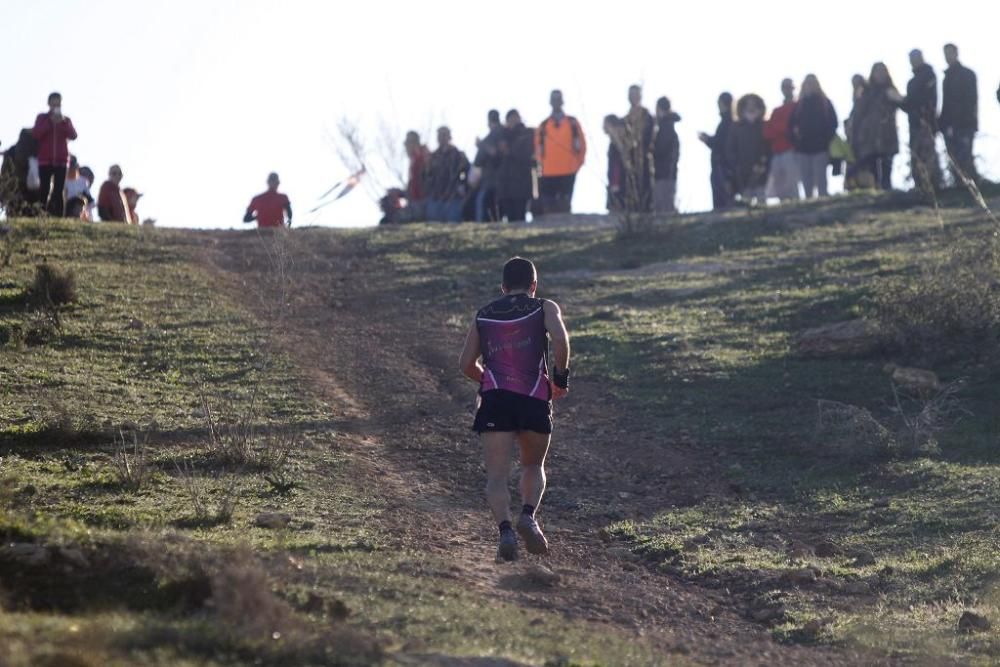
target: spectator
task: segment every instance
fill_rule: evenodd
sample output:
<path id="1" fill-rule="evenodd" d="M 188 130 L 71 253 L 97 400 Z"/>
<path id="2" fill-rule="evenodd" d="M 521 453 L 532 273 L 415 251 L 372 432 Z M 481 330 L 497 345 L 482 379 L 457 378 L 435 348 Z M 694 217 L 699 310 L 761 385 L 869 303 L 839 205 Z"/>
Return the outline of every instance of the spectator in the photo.
<path id="1" fill-rule="evenodd" d="M 973 145 L 978 126 L 978 90 L 976 73 L 959 62 L 958 47 L 953 44 L 947 44 L 943 50 L 948 67 L 945 72 L 942 84 L 942 105 L 938 122 L 939 128 L 944 136 L 953 178 L 956 185 L 964 182 L 963 175 L 974 181 L 979 181 L 974 158 Z"/>
<path id="2" fill-rule="evenodd" d="M 71 156 L 64 189 L 65 217 L 88 220 L 88 207 L 92 204 L 93 200 L 90 190 L 92 183 L 92 178 L 89 182 L 83 173 L 75 156 Z"/>
<path id="3" fill-rule="evenodd" d="M 122 190 L 128 210 L 129 224 L 138 225 L 140 222 L 136 209 L 137 209 L 138 201 L 143 195 L 133 188 L 127 187 Z"/>
<path id="4" fill-rule="evenodd" d="M 28 186 L 29 159 L 37 156 L 37 143 L 30 128 L 26 128 L 21 130 L 17 143 L 3 153 L 2 174 L 2 184 L 0 184 L 0 202 L 3 206 L 8 216 L 13 217 L 32 215 L 35 196 Z"/>
<path id="5" fill-rule="evenodd" d="M 85 221 L 92 222 L 95 220 L 96 201 L 92 196 L 81 216 Z M 96 178 L 94 173 L 90 167 L 85 166 L 80 168 L 80 173 L 87 182 L 88 193 L 92 191 Z"/>
<path id="6" fill-rule="evenodd" d="M 795 110 L 791 116 L 789 126 L 789 135 L 794 145 L 800 161 L 800 174 L 806 198 L 828 197 L 827 170 L 830 160 L 829 150 L 831 142 L 836 135 L 839 123 L 835 109 L 825 94 L 816 76 L 810 73 L 803 81 L 800 98 Z"/>
<path id="7" fill-rule="evenodd" d="M 729 135 L 733 125 L 733 96 L 727 92 L 723 92 L 718 99 L 718 108 L 720 116 L 720 122 L 714 135 L 709 135 L 703 132 L 699 133 L 699 139 L 711 149 L 711 182 L 713 194 L 713 210 L 723 210 L 732 206 L 734 194 L 733 175 L 734 171 L 728 156 Z"/>
<path id="8" fill-rule="evenodd" d="M 935 142 L 937 115 L 937 87 L 936 76 L 931 66 L 925 62 L 921 51 L 916 49 L 910 52 L 910 61 L 913 71 L 913 76 L 908 83 L 905 97 L 894 97 L 894 101 L 907 113 L 909 124 L 911 163 L 911 174 L 918 189 L 927 192 L 940 187 L 941 173 Z"/>
<path id="9" fill-rule="evenodd" d="M 113 165 L 109 170 L 108 180 L 103 183 L 100 189 L 97 202 L 98 213 L 102 221 L 128 223 L 128 209 L 127 204 L 120 189 L 123 173 L 119 165 Z"/>
<path id="10" fill-rule="evenodd" d="M 499 220 L 497 198 L 498 176 L 501 160 L 499 148 L 505 129 L 500 120 L 500 116 L 498 110 L 489 110 L 488 115 L 488 124 L 489 132 L 485 139 L 477 139 L 477 152 L 473 165 L 478 169 L 480 174 L 475 204 L 475 220 L 479 222 L 494 221 Z"/>
<path id="11" fill-rule="evenodd" d="M 61 218 L 64 214 L 64 206 L 63 195 L 69 157 L 68 141 L 77 139 L 77 133 L 70 118 L 63 116 L 61 107 L 62 99 L 60 93 L 54 92 L 49 95 L 48 101 L 49 111 L 38 115 L 32 133 L 38 144 L 38 158 L 41 187 L 39 194 L 40 202 L 50 215 Z"/>
<path id="12" fill-rule="evenodd" d="M 674 125 L 681 120 L 680 116 L 672 111 L 670 100 L 666 97 L 657 99 L 655 136 L 653 142 L 653 168 L 654 172 L 653 199 L 654 211 L 658 213 L 676 213 L 676 189 L 678 173 L 679 149 L 679 138 Z"/>
<path id="13" fill-rule="evenodd" d="M 576 175 L 584 163 L 586 155 L 586 139 L 582 128 L 576 118 L 566 115 L 563 110 L 564 102 L 561 90 L 553 90 L 550 95 L 551 115 L 536 129 L 535 140 L 536 159 L 540 169 L 539 192 L 541 201 L 539 213 L 570 213 Z"/>
<path id="14" fill-rule="evenodd" d="M 277 173 L 270 173 L 267 179 L 267 191 L 254 197 L 247 209 L 243 219 L 243 223 L 250 223 L 256 220 L 258 228 L 279 228 L 285 226 L 291 227 L 293 214 L 289 198 L 278 191 L 280 180 Z M 130 210 L 134 212 L 134 206 L 130 206 Z"/>
<path id="15" fill-rule="evenodd" d="M 432 221 L 451 222 L 461 222 L 462 214 L 462 206 L 466 188 L 466 175 L 470 164 L 464 153 L 452 145 L 451 130 L 447 127 L 440 127 L 437 134 L 439 148 L 430 156 L 428 183 L 427 218 Z"/>
<path id="16" fill-rule="evenodd" d="M 651 193 L 652 179 L 650 158 L 653 150 L 653 135 L 655 122 L 651 114 L 642 104 L 642 88 L 637 85 L 631 85 L 628 91 L 630 109 L 625 118 L 625 142 L 624 163 L 626 167 L 626 203 L 631 211 L 647 212 L 651 209 L 652 201 Z"/>
<path id="17" fill-rule="evenodd" d="M 900 97 L 885 63 L 879 62 L 873 65 L 867 86 L 852 115 L 849 138 L 859 165 L 859 183 L 861 173 L 870 173 L 873 186 L 887 191 L 892 189 L 891 180 L 893 160 L 899 149 L 898 133 L 896 120 L 897 108 L 892 99 Z"/>
<path id="18" fill-rule="evenodd" d="M 497 182 L 497 193 L 500 215 L 506 218 L 508 222 L 522 222 L 526 220 L 527 209 L 533 193 L 533 170 L 535 149 L 534 144 L 535 132 L 525 127 L 518 111 L 512 109 L 505 115 L 506 125 L 498 145 L 500 160 Z"/>
<path id="19" fill-rule="evenodd" d="M 857 156 L 857 147 L 853 141 L 855 120 L 857 116 L 858 106 L 868 86 L 868 81 L 860 74 L 854 74 L 851 79 L 852 87 L 852 109 L 848 117 L 844 122 L 845 135 L 853 153 Z M 854 162 L 848 162 L 845 177 L 845 190 L 852 190 L 875 187 L 871 175 L 863 167 L 857 157 Z"/>
<path id="20" fill-rule="evenodd" d="M 419 133 L 410 130 L 405 137 L 404 146 L 410 162 L 406 192 L 408 214 L 406 218 L 411 221 L 426 219 L 427 180 L 430 160 L 430 150 L 421 143 Z"/>
<path id="21" fill-rule="evenodd" d="M 608 186 L 607 207 L 610 212 L 620 211 L 624 209 L 625 168 L 622 148 L 625 138 L 625 128 L 623 120 L 613 114 L 605 117 L 603 127 L 609 138 L 608 161 Z"/>
<path id="22" fill-rule="evenodd" d="M 736 192 L 740 194 L 742 201 L 748 204 L 765 200 L 765 190 L 768 174 L 769 146 L 764 136 L 763 130 L 766 107 L 762 98 L 754 93 L 741 97 L 737 104 L 738 119 L 734 124 L 728 137 L 728 162 L 733 168 L 733 184 Z"/>
<path id="23" fill-rule="evenodd" d="M 768 142 L 771 154 L 771 160 L 766 190 L 766 197 L 775 197 L 782 201 L 795 200 L 799 199 L 800 168 L 792 143 L 789 138 L 789 125 L 792 114 L 796 107 L 794 83 L 789 77 L 781 81 L 781 90 L 783 97 L 783 104 L 772 111 L 769 119 L 764 125 L 764 137 Z"/>

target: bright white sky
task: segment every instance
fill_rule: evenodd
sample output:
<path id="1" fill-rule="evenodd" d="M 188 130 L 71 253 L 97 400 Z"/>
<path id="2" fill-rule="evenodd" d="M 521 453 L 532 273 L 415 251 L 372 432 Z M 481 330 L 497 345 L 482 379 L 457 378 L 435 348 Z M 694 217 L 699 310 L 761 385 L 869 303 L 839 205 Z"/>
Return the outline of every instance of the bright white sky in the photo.
<path id="1" fill-rule="evenodd" d="M 769 2 L 653 3 L 619 0 L 612 4 L 508 0 L 501 4 L 451 1 L 334 3 L 303 0 L 34 0 L 26 2 L 3 1 L 1 140 L 8 147 L 42 109 L 49 91 L 62 91 L 64 113 L 72 118 L 81 136 L 71 149 L 103 179 L 113 161 L 122 164 L 126 183 L 145 193 L 138 212 L 168 227 L 238 227 L 249 198 L 263 189 L 268 171 L 279 171 L 299 223 L 350 226 L 374 224 L 380 213 L 363 189 L 311 216 L 305 214 L 328 187 L 348 174 L 331 142 L 341 117 L 355 120 L 374 140 L 383 122 L 396 129 L 425 132 L 443 122 L 452 126 L 456 143 L 472 156 L 475 137 L 483 134 L 487 109 L 517 107 L 532 126 L 548 115 L 548 91 L 563 88 L 568 112 L 579 117 L 590 141 L 589 159 L 577 182 L 576 211 L 603 212 L 607 141 L 600 129 L 604 114 L 625 112 L 628 84 L 644 83 L 647 107 L 665 93 L 682 116 L 679 204 L 683 211 L 710 207 L 708 151 L 696 139 L 697 131 L 715 129 L 717 93 L 759 92 L 771 107 L 780 101 L 779 80 L 816 72 L 842 118 L 850 112 L 850 76 L 868 72 L 873 61 L 884 59 L 901 89 L 909 77 L 908 50 L 919 46 L 940 75 L 944 64 L 940 46 L 951 40 L 960 46 L 962 60 L 979 73 L 981 132 L 977 152 L 985 159 L 984 174 L 1000 176 L 1000 109 L 994 96 L 1000 77 L 1000 53 L 995 20 L 984 13 L 987 2 L 953 0 L 931 12 L 915 11 L 909 0 L 849 0 L 806 6 L 800 1 Z M 908 169 L 898 157 L 896 181 L 902 183 Z"/>

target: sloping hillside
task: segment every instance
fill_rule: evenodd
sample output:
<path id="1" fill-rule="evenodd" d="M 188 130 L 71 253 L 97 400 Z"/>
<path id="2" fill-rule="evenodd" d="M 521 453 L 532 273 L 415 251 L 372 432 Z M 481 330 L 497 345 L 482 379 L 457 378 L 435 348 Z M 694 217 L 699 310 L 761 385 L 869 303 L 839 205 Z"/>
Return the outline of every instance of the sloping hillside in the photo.
<path id="1" fill-rule="evenodd" d="M 802 330 L 848 319 L 885 317 L 886 276 L 914 276 L 965 238 L 989 238 L 991 221 L 955 194 L 936 210 L 903 198 L 847 198 L 774 210 L 679 218 L 630 237 L 598 224 L 420 226 L 362 231 L 297 230 L 281 234 L 191 232 L 20 222 L 0 242 L 9 261 L 0 278 L 0 534 L 0 641 L 9 647 L 0 664 L 552 664 L 877 664 L 986 661 L 996 649 L 997 631 L 958 632 L 963 611 L 1000 618 L 994 595 L 997 480 L 996 363 L 990 349 L 956 336 L 951 354 L 932 355 L 886 335 L 849 352 L 807 356 L 795 344 Z M 475 389 L 456 373 L 456 353 L 475 308 L 496 293 L 501 262 L 517 253 L 537 261 L 543 295 L 561 302 L 575 345 L 573 393 L 558 408 L 548 491 L 540 516 L 554 548 L 550 558 L 495 565 L 492 527 L 480 495 L 485 481 L 470 424 Z M 58 308 L 29 287 L 40 262 L 75 271 L 76 301 Z M 961 386 L 896 399 L 886 363 L 936 370 L 941 387 L 962 377 Z M 932 401 L 948 399 L 930 440 L 905 448 L 905 422 Z"/>

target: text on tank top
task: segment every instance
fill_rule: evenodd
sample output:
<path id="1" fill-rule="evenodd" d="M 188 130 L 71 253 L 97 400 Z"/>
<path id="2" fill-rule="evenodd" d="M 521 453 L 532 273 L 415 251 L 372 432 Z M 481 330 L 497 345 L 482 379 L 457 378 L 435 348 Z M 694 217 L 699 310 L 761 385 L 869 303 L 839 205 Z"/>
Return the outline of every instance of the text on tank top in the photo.
<path id="1" fill-rule="evenodd" d="M 548 342 L 544 319 L 544 301 L 524 294 L 502 296 L 477 312 L 476 322 L 480 340 L 480 346 L 485 368 L 480 387 L 481 392 L 500 389 L 543 400 L 550 400 L 551 396 L 546 359 Z"/>

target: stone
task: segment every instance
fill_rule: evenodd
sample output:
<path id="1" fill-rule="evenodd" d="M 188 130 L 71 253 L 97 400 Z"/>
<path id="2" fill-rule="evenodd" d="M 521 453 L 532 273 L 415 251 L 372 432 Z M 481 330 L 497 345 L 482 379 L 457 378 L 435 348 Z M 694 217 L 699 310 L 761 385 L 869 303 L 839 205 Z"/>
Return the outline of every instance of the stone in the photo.
<path id="1" fill-rule="evenodd" d="M 920 394 L 928 394 L 941 390 L 941 384 L 937 375 L 932 371 L 918 368 L 900 367 L 893 364 L 887 364 L 884 370 L 890 374 L 892 381 L 901 387 L 909 391 Z"/>
<path id="2" fill-rule="evenodd" d="M 853 559 L 852 565 L 856 567 L 865 567 L 875 565 L 877 561 L 873 552 L 866 549 L 859 549 L 850 554 Z"/>
<path id="3" fill-rule="evenodd" d="M 835 542 L 831 540 L 823 540 L 814 547 L 814 554 L 820 558 L 832 558 L 841 554 L 842 550 L 840 546 Z"/>
<path id="4" fill-rule="evenodd" d="M 10 560 L 25 566 L 34 567 L 39 567 L 47 565 L 51 560 L 51 554 L 45 546 L 32 543 L 11 543 L 4 547 L 0 548 L 0 559 Z"/>
<path id="5" fill-rule="evenodd" d="M 786 583 L 797 586 L 802 586 L 814 584 L 817 581 L 819 574 L 815 568 L 808 567 L 806 568 L 800 568 L 789 570 L 783 573 L 781 579 Z"/>
<path id="6" fill-rule="evenodd" d="M 752 620 L 761 623 L 769 623 L 783 618 L 785 614 L 785 608 L 782 604 L 778 606 L 766 607 L 751 611 L 750 616 Z"/>
<path id="7" fill-rule="evenodd" d="M 970 611 L 965 611 L 959 619 L 958 628 L 960 632 L 968 634 L 987 631 L 991 629 L 992 625 L 988 618 Z"/>
<path id="8" fill-rule="evenodd" d="M 882 338 L 878 329 L 875 325 L 863 319 L 855 319 L 822 326 L 806 330 L 799 334 L 794 343 L 795 350 L 799 355 L 809 357 L 854 357 L 868 355 L 878 350 L 882 343 Z"/>
<path id="9" fill-rule="evenodd" d="M 254 522 L 257 527 L 272 529 L 279 529 L 286 528 L 291 522 L 292 518 L 289 514 L 274 512 L 265 512 L 257 515 Z"/>
<path id="10" fill-rule="evenodd" d="M 556 587 L 561 581 L 561 576 L 545 566 L 534 564 L 527 567 L 525 571 L 525 576 L 532 582 L 537 585 L 547 587 Z"/>
<path id="11" fill-rule="evenodd" d="M 129 322 L 127 328 L 131 330 L 144 330 L 145 326 L 144 322 L 138 319 L 133 318 Z"/>

